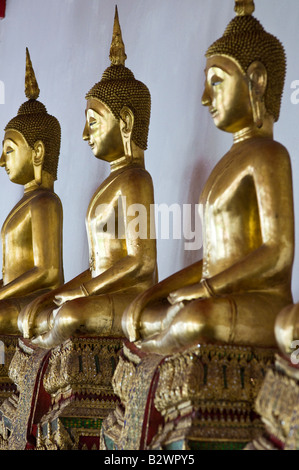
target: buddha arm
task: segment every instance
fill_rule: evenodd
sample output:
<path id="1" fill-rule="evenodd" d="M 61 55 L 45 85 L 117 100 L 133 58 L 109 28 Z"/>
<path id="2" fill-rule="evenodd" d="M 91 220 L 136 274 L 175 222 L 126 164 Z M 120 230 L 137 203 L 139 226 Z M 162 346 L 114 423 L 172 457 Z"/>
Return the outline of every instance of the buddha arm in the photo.
<path id="1" fill-rule="evenodd" d="M 153 261 L 148 250 L 145 249 L 145 243 L 135 244 L 131 244 L 128 255 L 124 258 L 116 262 L 114 265 L 98 276 L 83 284 L 89 295 L 109 293 L 109 292 L 113 292 L 131 287 L 145 279 L 148 273 L 152 271 L 152 265 Z"/>
<path id="2" fill-rule="evenodd" d="M 91 279 L 91 273 L 89 268 L 66 283 L 60 286 L 41 296 L 35 301 L 32 302 L 32 307 L 33 305 L 46 306 L 51 305 L 56 296 L 68 289 L 70 290 L 80 288 L 81 285 L 87 282 Z"/>
<path id="3" fill-rule="evenodd" d="M 136 297 L 124 313 L 122 321 L 122 327 L 125 334 L 131 341 L 135 341 L 140 338 L 139 329 L 140 318 L 143 310 L 148 306 L 157 301 L 168 298 L 169 294 L 174 291 L 179 292 L 189 288 L 196 289 L 201 279 L 202 273 L 202 259 L 176 273 L 148 289 L 143 293 Z"/>
<path id="4" fill-rule="evenodd" d="M 2 286 L 0 290 L 0 299 L 4 299 L 12 297 L 26 295 L 42 289 L 53 288 L 63 282 L 61 251 L 62 216 L 60 203 L 56 198 L 51 198 L 47 195 L 40 195 L 31 201 L 30 206 L 30 212 L 32 228 L 32 240 L 29 241 L 32 243 L 33 268 L 27 271 L 12 281 L 7 284 Z M 15 260 L 16 264 L 19 261 Z"/>
<path id="5" fill-rule="evenodd" d="M 283 147 L 276 144 L 275 148 L 270 147 L 264 155 L 257 155 L 253 167 L 253 173 L 259 210 L 262 241 L 261 246 L 233 264 L 227 269 L 208 279 L 209 288 L 216 295 L 248 291 L 257 289 L 261 290 L 268 289 L 277 285 L 285 285 L 289 282 L 294 253 L 294 225 L 291 170 L 288 154 Z"/>
<path id="6" fill-rule="evenodd" d="M 138 299 L 142 300 L 143 306 L 145 306 L 145 300 L 147 304 L 168 297 L 170 293 L 179 289 L 184 289 L 188 290 L 191 289 L 195 289 L 197 285 L 200 281 L 202 276 L 202 260 L 201 260 L 175 273 L 169 277 L 148 289 L 145 293 L 142 294 L 135 300 L 138 301 Z"/>

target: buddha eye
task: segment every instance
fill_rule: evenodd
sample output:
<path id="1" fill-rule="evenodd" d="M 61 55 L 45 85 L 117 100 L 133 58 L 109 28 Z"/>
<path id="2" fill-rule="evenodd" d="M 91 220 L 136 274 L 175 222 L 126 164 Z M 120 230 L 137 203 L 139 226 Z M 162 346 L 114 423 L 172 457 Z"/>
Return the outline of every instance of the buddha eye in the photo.
<path id="1" fill-rule="evenodd" d="M 89 121 L 89 127 L 95 126 L 94 125 L 98 122 L 95 120 L 91 120 L 93 121 Z"/>
<path id="2" fill-rule="evenodd" d="M 218 77 L 212 77 L 211 81 L 211 85 L 214 86 L 220 85 L 222 83 L 222 79 Z"/>
<path id="3" fill-rule="evenodd" d="M 7 147 L 5 152 L 6 154 L 7 155 L 13 152 L 13 149 L 11 147 Z"/>

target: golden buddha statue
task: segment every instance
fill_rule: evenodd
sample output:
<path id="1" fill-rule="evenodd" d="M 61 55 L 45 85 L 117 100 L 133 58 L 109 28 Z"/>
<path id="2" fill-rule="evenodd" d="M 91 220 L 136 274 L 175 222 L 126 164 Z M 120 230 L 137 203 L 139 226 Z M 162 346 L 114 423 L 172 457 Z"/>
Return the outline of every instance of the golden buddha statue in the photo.
<path id="1" fill-rule="evenodd" d="M 233 134 L 233 145 L 213 169 L 203 189 L 200 200 L 203 210 L 203 256 L 202 260 L 167 278 L 137 297 L 126 310 L 123 317 L 123 329 L 130 340 L 137 343 L 142 351 L 168 355 L 205 342 L 267 347 L 275 347 L 274 325 L 277 314 L 292 301 L 291 286 L 291 276 L 294 252 L 294 224 L 291 165 L 287 150 L 273 139 L 273 127 L 279 116 L 286 67 L 284 50 L 279 40 L 267 32 L 256 18 L 252 16 L 254 5 L 251 0 L 243 1 L 237 0 L 235 6 L 236 16 L 228 25 L 222 37 L 211 45 L 206 54 L 206 77 L 202 104 L 208 107 L 215 125 L 219 129 Z"/>
<path id="2" fill-rule="evenodd" d="M 90 146 L 95 157 L 110 163 L 111 173 L 96 191 L 91 200 L 87 211 L 86 222 L 90 256 L 90 268 L 51 293 L 41 297 L 25 308 L 19 318 L 19 326 L 25 338 L 29 338 L 34 345 L 48 349 L 56 346 L 75 335 L 124 337 L 121 326 L 121 316 L 126 306 L 140 293 L 147 289 L 157 281 L 156 242 L 151 236 L 137 237 L 135 223 L 130 223 L 134 218 L 126 208 L 134 208 L 136 204 L 146 208 L 149 223 L 150 205 L 154 203 L 153 186 L 152 180 L 144 165 L 144 151 L 147 147 L 151 100 L 149 91 L 145 85 L 136 79 L 131 71 L 125 65 L 126 55 L 116 8 L 110 56 L 111 65 L 104 71 L 101 81 L 95 84 L 87 94 L 86 121 L 82 137 Z M 151 229 L 148 222 L 148 235 Z"/>
<path id="3" fill-rule="evenodd" d="M 5 168 L 10 179 L 14 183 L 24 185 L 24 194 L 22 198 L 11 211 L 4 223 L 2 229 L 3 259 L 3 276 L 0 289 L 0 335 L 19 335 L 17 320 L 21 309 L 42 293 L 48 292 L 64 283 L 62 256 L 62 222 L 63 218 L 61 201 L 54 192 L 54 182 L 57 177 L 57 170 L 60 147 L 61 132 L 59 123 L 56 118 L 48 114 L 44 104 L 38 101 L 39 90 L 28 50 L 26 48 L 26 60 L 25 93 L 28 100 L 20 106 L 17 116 L 6 125 L 3 143 L 3 150 L 0 162 L 1 166 Z"/>

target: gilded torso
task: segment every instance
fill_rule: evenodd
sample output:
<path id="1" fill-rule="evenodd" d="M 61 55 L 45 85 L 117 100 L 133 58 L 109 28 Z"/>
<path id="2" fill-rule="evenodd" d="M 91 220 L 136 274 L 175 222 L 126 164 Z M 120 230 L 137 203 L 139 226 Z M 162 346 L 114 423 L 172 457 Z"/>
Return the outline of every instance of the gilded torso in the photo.
<path id="1" fill-rule="evenodd" d="M 111 178 L 103 184 L 93 196 L 89 206 L 86 218 L 86 225 L 89 245 L 90 267 L 93 277 L 97 276 L 114 264 L 116 260 L 126 256 L 126 244 L 124 239 L 118 239 L 118 220 L 119 210 L 122 206 L 120 197 L 119 178 Z"/>
<path id="2" fill-rule="evenodd" d="M 37 262 L 37 257 L 40 253 L 35 240 L 38 230 L 39 234 L 44 233 L 48 244 L 53 242 L 55 245 L 48 248 L 49 251 L 56 251 L 55 258 L 60 259 L 61 255 L 60 236 L 61 238 L 61 228 L 56 234 L 56 226 L 52 241 L 48 238 L 50 234 L 45 225 L 51 225 L 51 208 L 54 206 L 58 218 L 62 217 L 61 212 L 62 212 L 60 200 L 55 193 L 45 190 L 38 190 L 27 193 L 16 205 L 11 211 L 3 224 L 1 232 L 2 240 L 3 265 L 2 269 L 3 275 L 3 285 L 6 285 L 29 271 L 35 267 Z M 40 211 L 39 226 L 33 226 L 33 212 Z"/>
<path id="3" fill-rule="evenodd" d="M 90 270 L 93 278 L 99 275 L 113 266 L 120 260 L 128 256 L 127 221 L 127 209 L 130 204 L 142 204 L 150 213 L 150 205 L 154 203 L 153 196 L 152 180 L 148 172 L 142 168 L 130 168 L 117 171 L 109 176 L 96 191 L 92 198 L 87 211 L 86 220 L 86 226 L 88 238 L 90 266 Z M 139 190 L 140 185 L 146 190 L 141 194 Z M 140 281 L 136 278 L 136 285 Z M 137 245 L 141 243 L 136 240 Z"/>
<path id="4" fill-rule="evenodd" d="M 292 227 L 292 183 L 290 167 L 288 157 L 283 147 L 279 144 L 266 139 L 262 142 L 258 140 L 235 144 L 214 168 L 203 190 L 200 200 L 203 210 L 204 224 L 203 247 L 203 278 L 210 278 L 243 261 L 243 270 L 246 260 L 265 243 L 272 243 L 270 229 L 271 224 L 275 225 L 275 219 L 286 217 L 289 221 L 285 225 L 280 221 L 282 229 L 280 233 L 273 233 L 274 243 L 283 248 L 284 243 L 289 245 L 288 250 L 292 251 L 293 236 Z M 268 275 L 273 277 L 270 271 L 275 269 L 269 264 L 269 274 L 264 272 L 265 279 Z M 288 270 L 291 271 L 291 262 Z"/>
<path id="5" fill-rule="evenodd" d="M 1 235 L 2 233 L 3 261 L 3 285 L 7 284 L 21 275 L 34 267 L 32 236 L 31 216 L 30 213 L 30 204 L 32 197 L 24 197 L 14 208 L 10 213 L 3 225 Z"/>

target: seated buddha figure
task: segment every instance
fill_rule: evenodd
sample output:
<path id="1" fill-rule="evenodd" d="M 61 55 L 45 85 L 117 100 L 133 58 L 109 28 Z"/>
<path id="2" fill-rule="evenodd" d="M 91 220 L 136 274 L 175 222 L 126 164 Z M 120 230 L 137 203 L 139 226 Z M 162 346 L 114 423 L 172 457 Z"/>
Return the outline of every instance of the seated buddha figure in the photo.
<path id="1" fill-rule="evenodd" d="M 283 47 L 278 39 L 266 32 L 258 20 L 252 15 L 254 5 L 252 1 L 237 1 L 235 6 L 236 16 L 228 25 L 222 37 L 211 45 L 206 54 L 205 85 L 201 103 L 208 108 L 216 127 L 233 135 L 233 145 L 216 165 L 207 180 L 200 198 L 203 211 L 203 256 L 201 260 L 169 277 L 136 298 L 125 312 L 123 318 L 123 328 L 128 338 L 139 346 L 142 351 L 166 355 L 181 351 L 204 342 L 267 347 L 275 347 L 274 325 L 276 317 L 282 308 L 291 302 L 291 276 L 294 252 L 294 228 L 292 178 L 290 159 L 286 148 L 273 139 L 273 127 L 279 116 L 285 73 L 285 56 Z"/>
<path id="2" fill-rule="evenodd" d="M 11 119 L 5 128 L 2 153 L 0 165 L 5 168 L 11 182 L 24 186 L 24 195 L 11 211 L 5 221 L 2 228 L 3 276 L 0 287 L 0 335 L 20 335 L 17 320 L 21 309 L 36 297 L 61 285 L 64 281 L 62 261 L 62 222 L 63 218 L 61 201 L 54 192 L 54 183 L 56 179 L 61 135 L 60 125 L 56 118 L 48 114 L 44 104 L 37 100 L 39 94 L 39 90 L 29 54 L 27 48 L 26 58 L 25 93 L 28 99 L 19 109 L 17 116 Z"/>
<path id="3" fill-rule="evenodd" d="M 90 202 L 86 217 L 86 223 L 91 267 L 59 288 L 35 301 L 23 310 L 19 318 L 19 326 L 25 338 L 30 338 L 31 343 L 45 349 L 55 347 L 74 335 L 124 337 L 121 326 L 121 316 L 126 306 L 138 295 L 156 282 L 156 243 L 154 238 L 146 235 L 139 237 L 131 210 L 140 205 L 145 208 L 148 218 L 150 217 L 150 206 L 154 201 L 152 180 L 144 165 L 144 152 L 146 148 L 150 115 L 150 94 L 146 86 L 135 78 L 133 74 L 125 65 L 126 56 L 116 9 L 110 56 L 111 64 L 104 72 L 101 80 L 87 93 L 86 122 L 83 133 L 83 138 L 90 146 L 95 157 L 109 163 L 111 171 L 108 177 L 97 189 Z M 147 218 L 144 222 L 149 233 L 150 225 Z"/>

